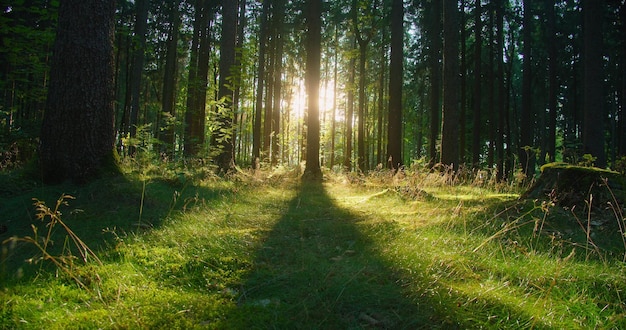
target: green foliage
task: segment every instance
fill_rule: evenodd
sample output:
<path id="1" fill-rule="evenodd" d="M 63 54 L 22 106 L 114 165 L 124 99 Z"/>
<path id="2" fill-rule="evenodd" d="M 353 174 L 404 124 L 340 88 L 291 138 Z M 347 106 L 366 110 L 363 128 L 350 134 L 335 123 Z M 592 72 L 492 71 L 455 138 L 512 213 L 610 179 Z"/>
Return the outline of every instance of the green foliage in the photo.
<path id="1" fill-rule="evenodd" d="M 598 157 L 595 157 L 590 154 L 584 154 L 578 162 L 578 165 L 586 167 L 593 167 L 597 158 Z"/>
<path id="2" fill-rule="evenodd" d="M 613 168 L 614 170 L 623 174 L 626 174 L 626 156 L 622 156 L 622 157 L 616 160 L 614 165 Z"/>

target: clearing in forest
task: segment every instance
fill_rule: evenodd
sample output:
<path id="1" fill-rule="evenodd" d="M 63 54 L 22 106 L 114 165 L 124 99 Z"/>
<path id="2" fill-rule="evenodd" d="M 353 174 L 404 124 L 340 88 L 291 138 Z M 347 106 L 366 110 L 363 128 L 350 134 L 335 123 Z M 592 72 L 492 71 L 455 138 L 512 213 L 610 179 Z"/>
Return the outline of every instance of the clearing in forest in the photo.
<path id="1" fill-rule="evenodd" d="M 611 242 L 599 239 L 614 231 L 612 224 L 586 226 L 587 220 L 542 200 L 520 201 L 513 191 L 474 181 L 453 186 L 418 174 L 399 180 L 383 175 L 367 178 L 332 178 L 322 183 L 302 183 L 292 178 L 273 178 L 262 181 L 246 178 L 204 180 L 193 183 L 180 177 L 162 178 L 133 177 L 108 179 L 81 187 L 69 186 L 26 188 L 7 197 L 2 207 L 12 218 L 6 221 L 9 233 L 1 234 L 2 245 L 0 307 L 0 328 L 194 328 L 207 329 L 290 328 L 330 329 L 359 328 L 618 328 L 626 325 L 623 297 L 626 281 L 623 263 L 624 248 L 619 234 Z M 85 264 L 62 228 L 55 227 L 48 260 L 31 266 L 22 260 L 41 255 L 29 244 L 9 237 L 34 236 L 29 223 L 39 226 L 40 238 L 46 235 L 45 225 L 32 218 L 36 211 L 28 205 L 33 194 L 50 205 L 63 192 L 74 196 L 60 207 L 62 220 L 94 251 L 101 263 L 88 258 Z M 55 256 L 66 268 L 54 267 L 50 261 Z"/>

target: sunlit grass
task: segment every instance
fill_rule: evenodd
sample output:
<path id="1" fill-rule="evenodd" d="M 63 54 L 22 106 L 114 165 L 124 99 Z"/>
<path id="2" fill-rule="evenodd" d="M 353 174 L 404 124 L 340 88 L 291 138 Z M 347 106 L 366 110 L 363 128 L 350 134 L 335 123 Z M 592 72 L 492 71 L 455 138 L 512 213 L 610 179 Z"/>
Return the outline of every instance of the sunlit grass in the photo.
<path id="1" fill-rule="evenodd" d="M 106 179 L 91 186 L 40 188 L 41 200 L 68 188 L 78 198 L 65 210 L 66 222 L 95 250 L 103 265 L 92 263 L 75 268 L 75 273 L 88 287 L 84 290 L 50 266 L 40 269 L 20 263 L 33 251 L 22 246 L 3 254 L 2 269 L 4 281 L 0 295 L 0 327 L 33 329 L 100 328 L 374 328 L 619 328 L 626 325 L 624 298 L 626 286 L 626 270 L 620 258 L 611 259 L 610 254 L 589 258 L 583 244 L 534 228 L 546 212 L 541 207 L 516 202 L 518 192 L 475 185 L 449 187 L 430 180 L 421 180 L 426 195 L 407 194 L 398 187 L 415 178 L 361 183 L 332 178 L 322 186 L 302 184 L 290 176 L 268 180 L 237 178 L 229 181 L 217 178 L 164 180 L 151 175 L 133 177 L 133 173 L 125 179 Z M 11 198 L 11 209 L 18 209 L 29 193 Z M 142 226 L 137 226 L 141 195 L 145 195 Z M 564 214 L 551 211 L 547 222 L 554 222 Z M 21 218 L 26 226 L 30 219 Z"/>

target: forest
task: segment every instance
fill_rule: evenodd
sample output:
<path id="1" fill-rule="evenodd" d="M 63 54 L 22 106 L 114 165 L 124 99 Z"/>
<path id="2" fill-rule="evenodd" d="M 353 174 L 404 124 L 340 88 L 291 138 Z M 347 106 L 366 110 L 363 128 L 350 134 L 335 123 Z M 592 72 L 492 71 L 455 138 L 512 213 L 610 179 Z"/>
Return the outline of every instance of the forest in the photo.
<path id="1" fill-rule="evenodd" d="M 350 328 L 621 328 L 626 326 L 626 216 L 626 0 L 162 0 L 0 0 L 0 328 L 172 328 L 189 329 L 296 328 L 327 329 Z"/>

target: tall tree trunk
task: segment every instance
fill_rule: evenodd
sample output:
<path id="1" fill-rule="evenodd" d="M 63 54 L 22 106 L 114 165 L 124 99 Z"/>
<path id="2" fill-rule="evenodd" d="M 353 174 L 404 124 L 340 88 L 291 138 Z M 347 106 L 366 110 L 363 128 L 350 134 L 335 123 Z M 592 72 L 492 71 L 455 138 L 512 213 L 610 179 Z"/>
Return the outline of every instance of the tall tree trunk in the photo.
<path id="1" fill-rule="evenodd" d="M 437 142 L 439 135 L 440 122 L 439 121 L 441 110 L 440 106 L 441 80 L 441 66 L 440 64 L 442 44 L 441 39 L 441 15 L 442 11 L 441 9 L 442 1 L 434 1 L 430 4 L 432 12 L 430 16 L 431 21 L 430 32 L 430 41 L 431 45 L 429 62 L 430 70 L 431 89 L 430 94 L 430 122 L 429 149 L 430 167 L 434 166 L 438 159 L 437 154 Z"/>
<path id="2" fill-rule="evenodd" d="M 186 156 L 197 156 L 204 144 L 205 140 L 206 95 L 207 91 L 208 71 L 210 48 L 209 27 L 211 19 L 211 13 L 213 5 L 213 0 L 197 0 L 196 2 L 193 40 L 189 68 L 187 106 L 187 111 L 185 115 L 185 129 L 184 152 Z"/>
<path id="3" fill-rule="evenodd" d="M 322 0 L 307 0 L 307 42 L 306 73 L 305 77 L 308 100 L 306 164 L 304 174 L 304 178 L 308 180 L 318 181 L 322 181 L 322 175 L 319 158 L 320 136 L 319 103 L 320 67 L 321 59 L 321 28 Z"/>
<path id="4" fill-rule="evenodd" d="M 344 166 L 348 172 L 352 170 L 353 137 L 353 128 L 354 106 L 354 97 L 355 75 L 355 61 L 354 57 L 351 57 L 349 63 L 349 69 L 347 90 L 346 103 L 346 145 L 344 159 Z M 356 37 L 353 43 L 353 48 L 357 47 L 356 46 Z"/>
<path id="5" fill-rule="evenodd" d="M 261 133 L 262 128 L 263 90 L 266 78 L 265 69 L 265 57 L 267 38 L 267 26 L 270 1 L 265 1 L 262 8 L 259 38 L 258 72 L 257 76 L 256 99 L 255 112 L 253 128 L 252 164 L 252 168 L 256 170 L 260 168 L 261 158 L 260 152 L 261 148 L 261 142 L 262 138 Z"/>
<path id="6" fill-rule="evenodd" d="M 558 85 L 557 80 L 557 49 L 556 26 L 557 17 L 555 13 L 555 5 L 554 1 L 546 0 L 544 2 L 547 17 L 546 22 L 547 35 L 546 40 L 546 45 L 548 52 L 548 81 L 549 85 L 548 106 L 548 115 L 547 150 L 550 162 L 554 162 L 556 159 L 556 134 Z"/>
<path id="7" fill-rule="evenodd" d="M 584 52 L 583 56 L 584 66 L 584 77 L 583 108 L 584 113 L 583 136 L 583 149 L 584 153 L 589 154 L 596 158 L 595 165 L 602 168 L 606 167 L 607 163 L 605 149 L 604 127 L 606 115 L 606 109 L 604 104 L 603 91 L 603 45 L 602 34 L 603 14 L 604 0 L 583 0 L 584 30 Z"/>
<path id="8" fill-rule="evenodd" d="M 480 167 L 481 147 L 481 140 L 482 122 L 481 117 L 482 95 L 482 17 L 481 0 L 475 0 L 475 28 L 474 32 L 475 36 L 474 53 L 474 79 L 473 102 L 473 123 L 472 158 L 473 166 L 476 168 Z"/>
<path id="9" fill-rule="evenodd" d="M 161 123 L 164 130 L 161 140 L 163 144 L 162 151 L 172 156 L 174 152 L 175 135 L 174 132 L 176 115 L 175 100 L 177 80 L 178 50 L 178 38 L 181 21 L 178 10 L 180 0 L 176 0 L 169 3 L 169 16 L 171 24 L 168 33 L 168 38 L 166 42 L 166 56 L 164 72 L 164 78 L 162 88 L 162 111 L 166 119 Z"/>
<path id="10" fill-rule="evenodd" d="M 444 36 L 443 61 L 444 65 L 443 84 L 444 84 L 443 93 L 442 132 L 441 159 L 442 164 L 450 166 L 457 171 L 459 164 L 459 152 L 458 148 L 459 136 L 459 96 L 458 96 L 460 81 L 459 74 L 459 23 L 458 19 L 459 13 L 458 3 L 455 1 L 446 1 L 443 5 L 444 25 Z"/>
<path id="11" fill-rule="evenodd" d="M 331 130 L 331 140 L 330 163 L 330 168 L 333 169 L 335 162 L 335 150 L 336 128 L 336 112 L 337 108 L 338 80 L 338 64 L 339 42 L 339 32 L 338 34 L 339 27 L 338 23 L 335 24 L 334 39 L 334 49 L 333 88 L 333 103 L 332 107 Z"/>
<path id="12" fill-rule="evenodd" d="M 235 169 L 234 154 L 234 143 L 232 134 L 234 130 L 232 106 L 233 90 L 231 83 L 235 60 L 235 50 L 237 39 L 237 18 L 238 4 L 236 0 L 222 1 L 222 32 L 220 45 L 219 80 L 219 100 L 224 99 L 224 110 L 218 113 L 217 120 L 219 125 L 217 130 L 216 141 L 220 147 L 217 163 L 220 173 L 228 173 Z"/>
<path id="13" fill-rule="evenodd" d="M 245 112 L 241 111 L 239 107 L 242 81 L 242 73 L 241 62 L 243 54 L 243 48 L 245 36 L 246 12 L 246 6 L 247 0 L 239 0 L 239 8 L 237 30 L 236 52 L 234 64 L 233 81 L 234 87 L 232 107 L 233 117 L 233 128 L 234 126 L 232 137 L 235 149 L 235 160 L 239 159 L 246 160 L 242 157 L 242 140 L 239 136 L 239 132 L 243 132 L 243 127 L 245 115 Z"/>
<path id="14" fill-rule="evenodd" d="M 357 169 L 362 173 L 366 171 L 365 150 L 365 123 L 366 119 L 365 110 L 365 104 L 366 100 L 365 91 L 366 75 L 365 68 L 365 64 L 367 52 L 367 47 L 369 40 L 365 40 L 359 39 L 359 84 L 358 107 L 357 118 L 358 116 L 357 131 Z"/>
<path id="15" fill-rule="evenodd" d="M 114 77 L 113 50 L 115 1 L 111 0 L 86 1 L 80 0 L 66 0 L 60 3 L 57 33 L 54 48 L 47 102 L 43 120 L 40 138 L 40 161 L 44 183 L 58 183 L 69 179 L 78 182 L 85 182 L 100 172 L 105 164 L 114 164 Z"/>
<path id="16" fill-rule="evenodd" d="M 143 64 L 144 62 L 147 27 L 147 21 L 149 4 L 149 0 L 136 0 L 135 4 L 136 8 L 136 14 L 134 31 L 133 50 L 133 54 L 130 91 L 130 115 L 129 130 L 131 138 L 136 138 L 140 104 L 140 91 L 142 83 Z M 136 146 L 132 143 L 129 147 L 129 155 L 132 156 L 136 153 Z"/>
<path id="17" fill-rule="evenodd" d="M 618 156 L 626 156 L 626 38 L 622 38 L 621 43 L 621 63 L 620 61 L 622 75 L 621 76 L 621 84 L 620 111 L 619 120 L 620 124 L 619 141 L 619 145 Z M 622 36 L 626 35 L 626 3 L 623 3 L 620 9 L 620 13 L 622 22 L 621 29 L 621 34 Z"/>
<path id="18" fill-rule="evenodd" d="M 357 170 L 364 173 L 367 169 L 365 137 L 366 108 L 366 97 L 365 93 L 366 75 L 365 68 L 367 53 L 367 48 L 372 38 L 374 29 L 374 15 L 360 15 L 359 8 L 357 0 L 353 0 L 352 5 L 351 12 L 355 35 L 359 48 L 359 79 L 358 100 L 357 119 L 358 117 L 357 128 Z M 370 19 L 371 23 L 366 34 L 363 30 L 366 26 L 359 27 L 359 17 L 365 17 Z M 376 8 L 377 2 L 374 2 L 374 9 Z"/>
<path id="19" fill-rule="evenodd" d="M 387 139 L 383 136 L 384 128 L 384 99 L 386 87 L 385 81 L 387 68 L 387 49 L 385 29 L 382 29 L 382 41 L 380 57 L 380 68 L 378 86 L 378 92 L 377 131 L 376 160 L 376 164 L 383 164 L 386 160 L 383 159 L 387 152 L 383 150 L 383 142 Z"/>
<path id="20" fill-rule="evenodd" d="M 461 163 L 465 164 L 466 158 L 467 116 L 466 112 L 467 108 L 467 62 L 466 57 L 467 53 L 466 38 L 466 19 L 465 10 L 466 4 L 465 0 L 461 0 L 460 20 L 461 32 L 460 30 L 461 61 L 460 68 L 461 76 L 460 89 L 461 87 L 460 96 L 460 132 L 461 132 L 459 144 L 459 158 Z"/>
<path id="21" fill-rule="evenodd" d="M 273 80 L 273 101 L 271 123 L 272 131 L 270 135 L 272 140 L 270 152 L 271 158 L 271 166 L 276 166 L 278 163 L 280 152 L 279 146 L 280 148 L 279 138 L 281 129 L 280 124 L 281 113 L 282 87 L 283 61 L 284 29 L 284 0 L 275 1 L 274 20 L 276 44 L 276 48 L 274 54 L 274 63 L 273 67 L 274 71 Z"/>
<path id="22" fill-rule="evenodd" d="M 505 145 L 504 141 L 505 131 L 506 118 L 508 111 L 508 109 L 505 104 L 505 95 L 504 64 L 503 60 L 504 54 L 504 0 L 496 0 L 496 19 L 497 31 L 496 36 L 497 44 L 496 51 L 497 71 L 496 78 L 498 121 L 498 132 L 496 138 L 496 146 L 498 162 L 497 161 L 496 175 L 497 181 L 502 181 L 505 177 Z M 509 149 L 511 144 L 506 144 Z"/>
<path id="23" fill-rule="evenodd" d="M 532 102 L 531 104 L 532 91 L 531 78 L 532 56 L 531 52 L 532 28 L 531 0 L 523 0 L 523 58 L 522 97 L 522 107 L 520 117 L 520 133 L 519 154 L 520 164 L 522 168 L 522 172 L 528 177 L 534 176 L 534 155 L 531 149 L 533 146 L 533 140 L 532 136 L 533 129 L 532 125 L 533 119 Z"/>
<path id="24" fill-rule="evenodd" d="M 266 91 L 263 121 L 263 127 L 262 148 L 261 153 L 264 160 L 269 161 L 271 144 L 272 124 L 273 102 L 275 69 L 274 66 L 276 59 L 276 38 L 274 26 L 275 26 L 275 17 L 272 15 L 271 23 L 267 23 L 271 26 L 267 28 L 271 31 L 268 35 L 267 61 L 266 80 Z"/>
<path id="25" fill-rule="evenodd" d="M 488 95 L 487 99 L 488 103 L 487 107 L 488 113 L 488 141 L 487 168 L 492 169 L 495 161 L 495 137 L 497 133 L 497 114 L 495 110 L 495 82 L 494 43 L 494 18 L 493 1 L 491 5 L 488 9 L 488 16 L 489 18 L 487 30 L 488 34 L 488 63 L 486 72 L 487 76 L 487 91 Z"/>
<path id="26" fill-rule="evenodd" d="M 387 147 L 388 159 L 388 164 L 390 168 L 397 170 L 403 165 L 402 151 L 402 108 L 403 66 L 403 38 L 404 34 L 403 23 L 404 12 L 403 11 L 403 0 L 395 0 L 392 2 L 391 25 L 391 41 L 389 95 L 388 143 Z"/>

